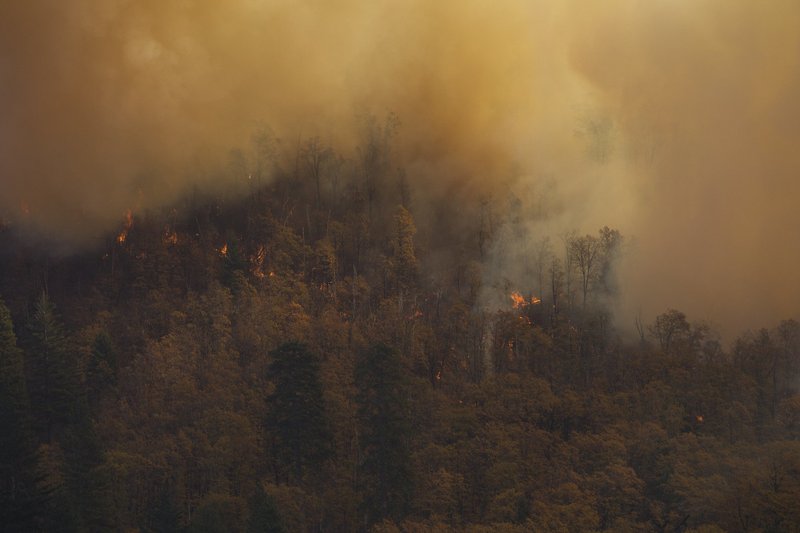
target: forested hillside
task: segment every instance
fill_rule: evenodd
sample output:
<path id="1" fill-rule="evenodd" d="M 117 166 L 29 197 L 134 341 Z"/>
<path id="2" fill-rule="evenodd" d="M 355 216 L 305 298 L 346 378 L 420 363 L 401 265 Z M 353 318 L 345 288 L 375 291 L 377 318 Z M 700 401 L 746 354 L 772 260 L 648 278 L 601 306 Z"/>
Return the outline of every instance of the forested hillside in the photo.
<path id="1" fill-rule="evenodd" d="M 727 347 L 710 327 L 673 310 L 637 322 L 638 336 L 623 337 L 612 313 L 619 283 L 614 268 L 628 241 L 616 229 L 528 236 L 512 198 L 489 198 L 471 203 L 423 203 L 391 154 L 392 122 L 373 125 L 366 142 L 353 154 L 337 154 L 320 139 L 303 140 L 289 156 L 277 156 L 269 137 L 257 137 L 252 151 L 232 153 L 229 173 L 236 175 L 245 193 L 188 191 L 181 201 L 160 209 L 132 210 L 100 248 L 58 256 L 6 223 L 0 236 L 0 531 L 360 532 L 683 531 L 800 531 L 800 323 L 754 324 Z M 522 275 L 510 281 L 497 273 L 498 245 L 536 239 L 535 253 L 503 254 Z"/>

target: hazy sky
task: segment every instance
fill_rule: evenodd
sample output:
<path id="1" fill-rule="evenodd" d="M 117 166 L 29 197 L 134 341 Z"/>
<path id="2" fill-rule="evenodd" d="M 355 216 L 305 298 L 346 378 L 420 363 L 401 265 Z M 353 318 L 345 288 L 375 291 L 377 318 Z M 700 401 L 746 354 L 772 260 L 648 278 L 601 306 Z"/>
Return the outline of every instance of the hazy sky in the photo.
<path id="1" fill-rule="evenodd" d="M 209 172 L 231 148 L 244 145 L 257 124 L 266 123 L 283 139 L 319 134 L 343 146 L 353 146 L 354 114 L 366 109 L 380 115 L 393 110 L 403 121 L 399 141 L 409 178 L 434 184 L 433 192 L 456 188 L 466 196 L 503 195 L 510 185 L 519 194 L 539 194 L 549 182 L 558 208 L 541 228 L 542 233 L 572 228 L 588 232 L 607 224 L 638 240 L 637 252 L 624 266 L 626 306 L 649 318 L 669 307 L 681 308 L 693 319 L 711 319 L 730 331 L 746 326 L 771 325 L 781 318 L 800 315 L 800 64 L 800 4 L 794 0 L 603 0 L 458 0 L 262 0 L 35 0 L 0 3 L 0 217 L 70 245 L 86 243 L 119 223 L 125 210 L 167 203 L 195 180 L 209 181 Z"/>

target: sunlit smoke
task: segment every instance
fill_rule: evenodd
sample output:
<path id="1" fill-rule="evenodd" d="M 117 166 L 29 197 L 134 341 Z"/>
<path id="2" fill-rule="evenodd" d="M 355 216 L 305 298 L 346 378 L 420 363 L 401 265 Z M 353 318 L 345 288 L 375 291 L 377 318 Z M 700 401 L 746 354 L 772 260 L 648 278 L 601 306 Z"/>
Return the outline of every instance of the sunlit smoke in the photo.
<path id="1" fill-rule="evenodd" d="M 401 120 L 396 149 L 411 185 L 421 182 L 415 216 L 424 221 L 426 207 L 444 195 L 475 205 L 488 196 L 500 207 L 517 198 L 522 211 L 489 252 L 488 270 L 520 287 L 537 288 L 526 270 L 509 264 L 510 257 L 533 258 L 543 239 L 574 229 L 589 233 L 606 224 L 636 238 L 638 250 L 620 272 L 625 303 L 620 322 L 640 312 L 648 319 L 669 306 L 737 328 L 797 314 L 799 297 L 796 201 L 800 196 L 798 137 L 800 72 L 800 5 L 792 1 L 709 0 L 704 2 L 615 0 L 604 2 L 526 0 L 486 1 L 330 1 L 247 0 L 180 2 L 133 0 L 59 2 L 42 0 L 0 4 L 0 219 L 68 248 L 84 247 L 120 227 L 126 208 L 145 209 L 167 204 L 193 186 L 235 189 L 250 177 L 225 171 L 229 150 L 249 146 L 253 132 L 266 124 L 285 145 L 317 135 L 342 152 L 358 146 L 358 115 L 396 113 Z"/>

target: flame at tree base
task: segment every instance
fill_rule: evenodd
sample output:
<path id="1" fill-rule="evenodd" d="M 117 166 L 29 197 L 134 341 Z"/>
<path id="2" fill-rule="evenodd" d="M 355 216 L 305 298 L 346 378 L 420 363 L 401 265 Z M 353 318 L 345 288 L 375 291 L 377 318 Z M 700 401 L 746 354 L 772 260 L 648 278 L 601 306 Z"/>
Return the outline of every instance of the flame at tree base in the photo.
<path id="1" fill-rule="evenodd" d="M 124 244 L 127 239 L 128 234 L 133 225 L 133 219 L 132 210 L 128 209 L 125 215 L 125 222 L 122 230 L 118 235 L 116 240 L 119 245 Z"/>

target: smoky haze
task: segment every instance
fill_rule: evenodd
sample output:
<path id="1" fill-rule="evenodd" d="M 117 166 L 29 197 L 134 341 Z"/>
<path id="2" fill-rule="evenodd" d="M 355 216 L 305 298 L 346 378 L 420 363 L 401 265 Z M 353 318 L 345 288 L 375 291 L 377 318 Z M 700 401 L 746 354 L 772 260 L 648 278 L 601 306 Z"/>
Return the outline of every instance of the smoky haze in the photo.
<path id="1" fill-rule="evenodd" d="M 681 309 L 693 319 L 709 319 L 730 332 L 797 314 L 800 291 L 797 201 L 800 197 L 799 105 L 800 5 L 792 1 L 758 2 L 725 0 L 503 1 L 257 1 L 43 0 L 0 4 L 0 217 L 65 248 L 89 245 L 119 224 L 125 211 L 165 205 L 192 186 L 227 187 L 222 167 L 230 149 L 244 146 L 258 124 L 267 124 L 284 140 L 320 134 L 342 150 L 358 145 L 358 111 L 395 112 L 403 123 L 396 143 L 406 170 L 422 207 L 448 194 L 468 203 L 512 193 L 529 205 L 523 242 L 506 244 L 516 249 L 571 229 L 589 233 L 606 224 L 636 238 L 637 246 L 621 267 L 623 322 L 640 312 L 647 321 L 669 306 Z"/>

